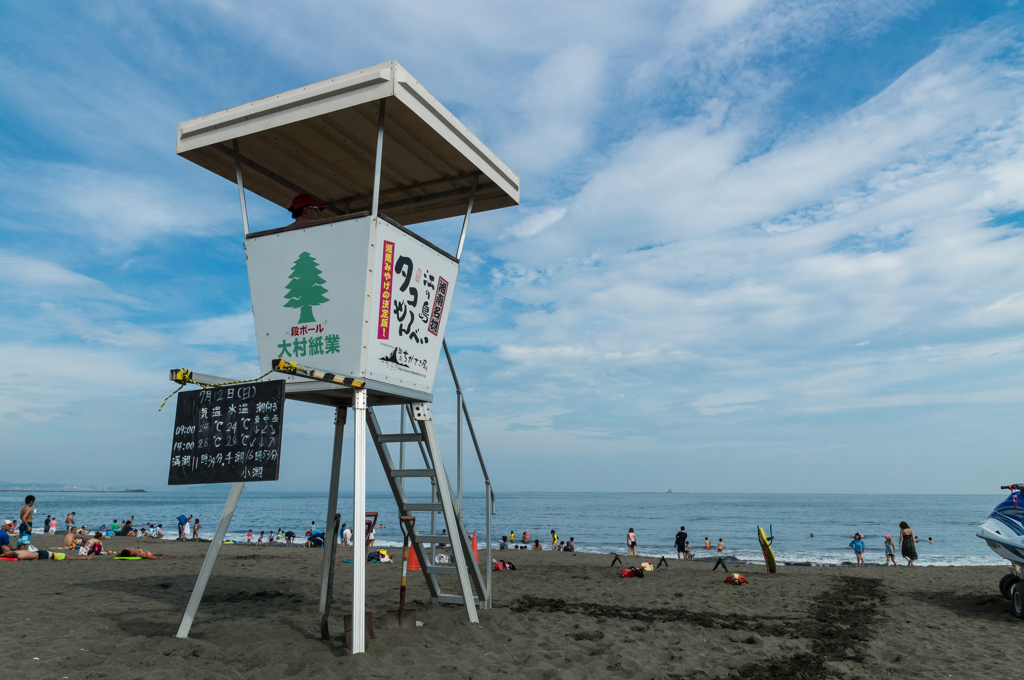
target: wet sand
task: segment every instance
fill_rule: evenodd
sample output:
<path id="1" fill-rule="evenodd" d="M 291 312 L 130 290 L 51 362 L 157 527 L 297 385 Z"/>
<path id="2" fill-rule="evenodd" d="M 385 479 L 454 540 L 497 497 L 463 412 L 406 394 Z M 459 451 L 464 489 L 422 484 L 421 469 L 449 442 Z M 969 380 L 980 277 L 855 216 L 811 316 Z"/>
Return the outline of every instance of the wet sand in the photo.
<path id="1" fill-rule="evenodd" d="M 376 634 L 365 655 L 348 655 L 340 635 L 351 592 L 350 551 L 340 551 L 329 641 L 320 640 L 317 606 L 322 550 L 224 546 L 188 640 L 173 638 L 208 545 L 120 538 L 104 540 L 107 550 L 133 546 L 166 551 L 170 558 L 159 561 L 116 561 L 108 556 L 80 562 L 0 562 L 3 643 L 0 647 L 0 667 L 9 678 L 145 678 L 149 679 L 386 677 L 391 678 L 852 678 L 1019 677 L 1019 663 L 1010 658 L 1024 629 L 996 588 L 1005 567 L 858 568 L 852 567 L 781 567 L 779 574 L 765 575 L 763 565 L 733 565 L 751 584 L 731 587 L 709 562 L 676 562 L 638 579 L 621 579 L 607 556 L 521 551 L 493 553 L 517 563 L 518 570 L 493 573 L 495 609 L 480 612 L 481 627 L 469 623 L 461 606 L 430 606 L 422 575 L 410 572 L 408 600 L 423 628 L 386 630 L 385 611 L 397 608 L 400 564 L 367 564 L 367 608 L 373 615 Z M 59 537 L 36 537 L 37 547 L 59 544 Z M 454 591 L 453 577 L 441 577 L 447 592 Z M 628 566 L 647 558 L 623 558 Z"/>

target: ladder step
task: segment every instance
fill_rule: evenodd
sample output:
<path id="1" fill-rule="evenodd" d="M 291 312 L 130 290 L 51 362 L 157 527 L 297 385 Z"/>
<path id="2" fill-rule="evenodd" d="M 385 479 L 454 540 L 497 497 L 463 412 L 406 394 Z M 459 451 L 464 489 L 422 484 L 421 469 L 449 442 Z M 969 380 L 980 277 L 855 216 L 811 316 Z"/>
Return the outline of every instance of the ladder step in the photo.
<path id="1" fill-rule="evenodd" d="M 439 594 L 437 598 L 438 603 L 445 604 L 464 604 L 464 600 L 461 595 L 451 594 Z M 473 599 L 475 603 L 479 604 L 479 597 L 474 594 Z"/>
<path id="2" fill-rule="evenodd" d="M 447 575 L 458 575 L 458 570 L 456 566 L 452 565 L 422 565 L 422 569 L 428 574 Z"/>
<path id="3" fill-rule="evenodd" d="M 377 436 L 377 441 L 380 443 L 417 442 L 423 441 L 423 437 L 421 433 L 415 433 L 393 434 L 382 434 Z"/>
<path id="4" fill-rule="evenodd" d="M 437 544 L 444 543 L 446 544 L 451 542 L 451 536 L 446 534 L 440 535 L 431 535 L 425 534 L 421 535 L 417 534 L 412 537 L 417 542 L 423 544 Z"/>
<path id="5" fill-rule="evenodd" d="M 440 503 L 406 503 L 403 507 L 403 512 L 426 511 L 443 512 L 443 505 Z"/>
<path id="6" fill-rule="evenodd" d="M 394 469 L 390 471 L 390 477 L 430 477 L 432 478 L 436 476 L 436 472 L 432 469 Z"/>

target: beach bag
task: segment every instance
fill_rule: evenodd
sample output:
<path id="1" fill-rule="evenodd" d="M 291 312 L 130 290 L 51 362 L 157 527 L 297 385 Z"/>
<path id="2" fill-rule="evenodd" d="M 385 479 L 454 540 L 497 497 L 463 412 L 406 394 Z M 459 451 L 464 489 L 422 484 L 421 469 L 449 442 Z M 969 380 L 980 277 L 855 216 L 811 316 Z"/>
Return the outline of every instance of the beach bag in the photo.
<path id="1" fill-rule="evenodd" d="M 502 559 L 502 561 L 498 561 L 494 563 L 493 568 L 494 571 L 502 571 L 506 569 L 505 563 Z"/>
<path id="2" fill-rule="evenodd" d="M 733 573 L 728 576 L 723 582 L 734 585 L 749 584 L 742 574 L 737 573 Z"/>
<path id="3" fill-rule="evenodd" d="M 629 567 L 624 569 L 621 574 L 621 578 L 644 578 L 644 570 L 638 567 Z"/>
<path id="4" fill-rule="evenodd" d="M 644 572 L 645 571 L 654 571 L 654 568 L 653 563 L 649 562 L 643 562 L 641 566 Z"/>

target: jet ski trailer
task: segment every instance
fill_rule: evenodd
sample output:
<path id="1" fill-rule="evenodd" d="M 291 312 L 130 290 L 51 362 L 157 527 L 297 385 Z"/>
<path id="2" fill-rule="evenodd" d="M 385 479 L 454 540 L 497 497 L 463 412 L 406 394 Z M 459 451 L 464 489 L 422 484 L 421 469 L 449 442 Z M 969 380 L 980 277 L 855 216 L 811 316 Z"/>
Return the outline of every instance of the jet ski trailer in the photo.
<path id="1" fill-rule="evenodd" d="M 1011 572 L 1003 577 L 999 584 L 1000 593 L 1013 604 L 1014 614 L 1019 618 L 1024 618 L 1024 497 L 1021 493 L 1024 483 L 1000 487 L 1010 491 L 1010 495 L 994 508 L 987 519 L 979 525 L 976 535 L 986 541 L 987 545 L 998 555 L 1010 562 Z"/>

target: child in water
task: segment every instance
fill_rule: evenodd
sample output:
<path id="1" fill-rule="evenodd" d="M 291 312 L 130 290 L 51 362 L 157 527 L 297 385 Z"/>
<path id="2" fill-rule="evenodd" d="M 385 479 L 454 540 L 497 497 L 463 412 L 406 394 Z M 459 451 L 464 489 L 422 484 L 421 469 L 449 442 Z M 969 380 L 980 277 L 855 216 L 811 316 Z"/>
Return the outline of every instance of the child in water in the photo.
<path id="1" fill-rule="evenodd" d="M 849 546 L 854 550 L 856 557 L 858 566 L 864 566 L 864 559 L 863 554 L 866 547 L 862 536 L 859 532 L 854 534 L 853 540 L 850 542 Z"/>
<path id="2" fill-rule="evenodd" d="M 884 546 L 886 558 L 886 566 L 889 566 L 890 560 L 892 566 L 897 566 L 895 558 L 895 545 L 890 534 L 886 534 L 885 537 Z"/>
<path id="3" fill-rule="evenodd" d="M 705 537 L 705 544 L 704 548 L 709 551 L 711 548 L 709 537 Z"/>

